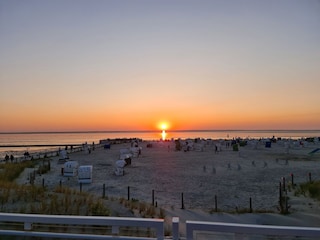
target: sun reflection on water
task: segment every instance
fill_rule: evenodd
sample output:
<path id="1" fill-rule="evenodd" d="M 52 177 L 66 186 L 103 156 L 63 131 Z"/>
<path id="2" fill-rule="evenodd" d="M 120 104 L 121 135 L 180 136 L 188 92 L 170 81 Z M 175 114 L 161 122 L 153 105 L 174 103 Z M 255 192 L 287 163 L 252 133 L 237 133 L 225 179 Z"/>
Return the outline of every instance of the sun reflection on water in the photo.
<path id="1" fill-rule="evenodd" d="M 165 141 L 166 140 L 166 136 L 167 134 L 165 130 L 162 130 L 161 137 L 162 135 L 162 140 Z"/>

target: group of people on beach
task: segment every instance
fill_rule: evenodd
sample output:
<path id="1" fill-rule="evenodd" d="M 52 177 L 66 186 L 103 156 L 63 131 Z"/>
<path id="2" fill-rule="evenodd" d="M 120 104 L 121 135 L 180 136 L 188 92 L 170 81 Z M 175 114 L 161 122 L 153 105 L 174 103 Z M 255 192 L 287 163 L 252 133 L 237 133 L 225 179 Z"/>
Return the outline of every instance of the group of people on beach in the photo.
<path id="1" fill-rule="evenodd" d="M 4 161 L 7 163 L 10 159 L 11 163 L 14 161 L 14 157 L 11 153 L 10 157 L 7 153 L 4 159 Z"/>
<path id="2" fill-rule="evenodd" d="M 2 161 L 5 161 L 3 162 L 8 163 L 10 159 L 10 161 L 11 163 L 19 161 L 21 161 L 21 157 L 14 157 L 13 154 L 10 154 L 10 157 L 7 153 Z M 23 155 L 24 156 L 24 160 L 31 159 L 33 159 L 32 155 L 29 155 L 31 154 L 27 151 L 25 151 Z"/>

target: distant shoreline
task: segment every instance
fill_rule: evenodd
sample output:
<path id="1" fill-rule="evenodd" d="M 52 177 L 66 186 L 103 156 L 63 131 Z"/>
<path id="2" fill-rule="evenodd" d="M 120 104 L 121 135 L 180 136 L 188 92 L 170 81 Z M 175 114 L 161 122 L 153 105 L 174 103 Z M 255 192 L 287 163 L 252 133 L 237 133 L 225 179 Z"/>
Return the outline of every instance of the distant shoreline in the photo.
<path id="1" fill-rule="evenodd" d="M 99 131 L 57 132 L 22 132 L 0 133 L 0 146 L 6 146 L 4 147 L 0 147 L 0 159 L 4 157 L 7 152 L 17 152 L 18 156 L 23 148 L 31 152 L 38 151 L 44 151 L 46 148 L 59 147 L 54 145 L 68 146 L 86 143 L 99 143 L 100 140 L 109 139 L 125 139 L 136 138 L 141 139 L 144 141 L 154 141 L 161 140 L 161 131 L 139 130 L 141 131 Z M 320 141 L 320 130 L 173 130 L 175 131 L 167 130 L 166 140 L 185 139 L 206 139 L 223 140 L 239 139 L 269 139 L 273 137 L 280 139 L 300 140 L 302 139 L 315 138 L 317 142 Z"/>
<path id="2" fill-rule="evenodd" d="M 98 131 L 91 130 L 87 131 L 29 131 L 7 132 L 0 132 L 0 134 L 66 134 L 97 133 L 148 133 L 159 132 L 162 130 L 100 130 Z M 277 133 L 277 132 L 281 133 L 290 132 L 320 132 L 320 129 L 260 129 L 256 130 L 252 129 L 226 129 L 222 130 L 208 129 L 204 129 L 196 130 L 198 129 L 194 129 L 190 130 L 168 130 L 166 131 L 175 133 L 184 132 L 262 132 L 260 133 L 267 132 L 273 132 Z"/>
<path id="3" fill-rule="evenodd" d="M 20 145 L 0 145 L 0 148 L 11 148 L 15 147 L 13 148 L 28 147 L 57 147 L 74 146 L 81 146 L 84 144 L 22 144 Z"/>

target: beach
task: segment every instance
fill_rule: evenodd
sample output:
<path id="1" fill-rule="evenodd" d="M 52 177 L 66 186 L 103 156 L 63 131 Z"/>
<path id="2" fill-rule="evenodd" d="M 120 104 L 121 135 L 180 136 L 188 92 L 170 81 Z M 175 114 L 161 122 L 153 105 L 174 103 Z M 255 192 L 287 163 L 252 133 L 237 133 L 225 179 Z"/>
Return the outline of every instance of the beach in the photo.
<path id="1" fill-rule="evenodd" d="M 236 152 L 225 140 L 199 140 L 195 143 L 189 139 L 181 141 L 182 150 L 176 151 L 176 141 L 141 141 L 137 143 L 141 151 L 140 156 L 131 156 L 131 164 L 124 167 L 124 176 L 115 176 L 116 162 L 120 157 L 120 150 L 132 147 L 132 142 L 117 144 L 111 144 L 109 149 L 97 145 L 94 150 L 77 152 L 68 155 L 67 161 L 76 161 L 80 165 L 92 165 L 92 183 L 81 185 L 82 190 L 102 197 L 104 185 L 105 195 L 114 199 L 121 198 L 140 201 L 155 205 L 165 210 L 165 217 L 169 224 L 172 216 L 180 217 L 181 229 L 185 220 L 215 221 L 260 224 L 307 226 L 320 227 L 320 206 L 319 202 L 303 195 L 295 196 L 294 191 L 300 183 L 305 183 L 311 180 L 319 180 L 320 153 L 308 154 L 320 146 L 319 141 L 314 143 L 289 140 L 279 140 L 271 143 L 271 147 L 266 147 L 266 140 L 248 140 L 245 146 L 240 146 Z M 64 165 L 59 156 L 51 157 L 51 170 L 47 173 L 36 177 L 35 184 L 40 185 L 44 183 L 48 190 L 52 190 L 60 184 L 79 190 L 78 176 L 70 177 L 61 176 Z M 285 185 L 290 207 L 287 215 L 280 214 L 279 207 L 279 186 L 280 182 Z M 132 212 L 124 210 L 122 206 L 112 203 L 113 213 L 118 216 L 135 216 Z M 20 184 L 29 184 L 28 169 L 16 180 Z M 295 182 L 292 186 L 292 174 Z M 187 140 L 190 148 L 187 148 Z"/>

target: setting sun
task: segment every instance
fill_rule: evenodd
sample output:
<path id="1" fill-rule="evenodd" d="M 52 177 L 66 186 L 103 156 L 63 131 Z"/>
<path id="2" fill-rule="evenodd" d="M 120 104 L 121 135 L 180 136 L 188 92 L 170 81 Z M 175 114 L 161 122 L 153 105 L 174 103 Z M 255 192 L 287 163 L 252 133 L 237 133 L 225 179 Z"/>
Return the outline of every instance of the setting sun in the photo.
<path id="1" fill-rule="evenodd" d="M 163 130 L 168 130 L 169 126 L 168 122 L 160 121 L 162 122 L 158 122 L 157 127 L 158 129 Z"/>

